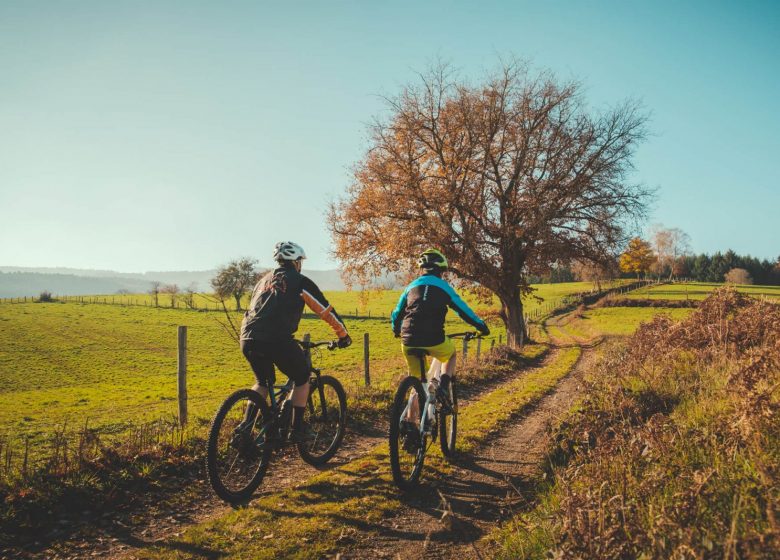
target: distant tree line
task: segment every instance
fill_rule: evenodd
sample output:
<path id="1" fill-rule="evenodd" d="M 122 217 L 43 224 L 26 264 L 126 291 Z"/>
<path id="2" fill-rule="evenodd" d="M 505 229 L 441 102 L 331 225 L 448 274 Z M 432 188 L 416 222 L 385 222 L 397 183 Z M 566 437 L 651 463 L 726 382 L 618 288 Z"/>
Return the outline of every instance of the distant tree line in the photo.
<path id="1" fill-rule="evenodd" d="M 653 264 L 647 266 L 647 275 L 659 278 L 678 277 L 700 282 L 724 282 L 727 274 L 736 269 L 745 270 L 754 284 L 765 285 L 780 285 L 780 257 L 774 262 L 767 259 L 761 259 L 748 255 L 740 255 L 732 250 L 712 254 L 682 255 L 664 264 L 656 260 Z M 581 281 L 595 281 L 611 278 L 636 278 L 636 272 L 620 271 L 617 260 L 613 268 L 604 270 L 592 268 L 576 261 L 568 264 L 557 263 L 546 274 L 531 276 L 531 283 L 551 283 Z M 732 275 L 730 280 L 739 283 L 752 283 L 743 281 L 749 277 Z"/>
<path id="2" fill-rule="evenodd" d="M 706 282 L 723 282 L 726 274 L 733 269 L 743 269 L 747 271 L 755 284 L 764 285 L 780 285 L 780 256 L 774 263 L 766 259 L 762 260 L 749 255 L 738 255 L 733 250 L 729 250 L 724 253 L 718 252 L 712 255 L 703 254 L 695 255 L 686 255 L 680 258 L 680 276 L 687 277 L 697 281 Z"/>

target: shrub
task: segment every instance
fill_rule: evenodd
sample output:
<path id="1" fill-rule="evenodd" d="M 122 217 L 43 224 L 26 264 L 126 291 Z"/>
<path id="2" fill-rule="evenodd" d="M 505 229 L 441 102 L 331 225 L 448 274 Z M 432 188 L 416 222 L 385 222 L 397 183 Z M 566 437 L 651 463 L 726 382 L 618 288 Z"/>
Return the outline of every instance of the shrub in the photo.
<path id="1" fill-rule="evenodd" d="M 746 269 L 742 268 L 732 268 L 729 272 L 725 274 L 724 278 L 726 283 L 735 284 L 753 284 L 753 280 L 751 275 Z"/>
<path id="2" fill-rule="evenodd" d="M 585 404 L 558 429 L 552 460 L 556 461 L 555 484 L 539 507 L 516 522 L 522 529 L 503 537 L 504 557 L 532 557 L 552 548 L 554 558 L 777 558 L 780 548 L 780 306 L 745 296 L 725 287 L 709 297 L 689 318 L 677 323 L 664 316 L 642 325 L 625 346 L 607 355 L 589 383 Z"/>

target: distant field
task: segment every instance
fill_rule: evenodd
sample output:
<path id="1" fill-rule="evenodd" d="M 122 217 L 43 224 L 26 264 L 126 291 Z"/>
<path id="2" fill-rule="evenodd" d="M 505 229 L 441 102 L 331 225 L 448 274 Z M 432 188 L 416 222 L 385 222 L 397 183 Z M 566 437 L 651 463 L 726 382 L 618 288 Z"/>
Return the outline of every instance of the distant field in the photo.
<path id="1" fill-rule="evenodd" d="M 237 346 L 217 321 L 226 321 L 223 312 L 200 312 L 190 309 L 71 303 L 0 304 L 0 434 L 42 436 L 67 422 L 70 429 L 88 423 L 119 432 L 127 423 L 176 414 L 176 326 L 188 325 L 188 371 L 189 412 L 192 418 L 209 418 L 220 401 L 232 390 L 251 384 L 253 377 Z M 331 292 L 326 295 L 342 314 L 371 314 L 371 318 L 345 320 L 356 344 L 344 351 L 322 353 L 315 361 L 327 371 L 338 375 L 352 395 L 363 383 L 363 333 L 370 333 L 372 383 L 379 387 L 390 387 L 404 370 L 397 339 L 393 337 L 387 318 L 398 298 L 400 291 L 376 292 Z M 590 283 L 540 285 L 537 293 L 549 303 L 570 294 L 591 289 Z M 332 331 L 319 319 L 303 319 L 298 333 L 310 333 L 314 339 L 332 338 Z M 504 327 L 497 320 L 492 322 L 492 339 L 506 338 Z M 468 329 L 453 313 L 449 314 L 450 331 Z M 540 304 L 534 299 L 526 301 L 528 314 Z M 491 308 L 466 298 L 483 313 Z M 233 312 L 233 321 L 239 326 L 242 314 Z M 145 296 L 112 296 L 131 298 L 151 297 Z"/>
<path id="2" fill-rule="evenodd" d="M 640 307 L 607 307 L 591 309 L 583 313 L 582 318 L 575 320 L 566 329 L 574 334 L 593 336 L 600 334 L 613 335 L 628 335 L 634 332 L 640 323 L 651 320 L 655 316 L 659 314 L 666 314 L 676 321 L 685 318 L 694 310 L 690 308 L 662 308 Z"/>
<path id="3" fill-rule="evenodd" d="M 176 414 L 176 333 L 178 325 L 188 325 L 188 383 L 190 416 L 209 418 L 219 402 L 231 391 L 251 384 L 253 377 L 237 346 L 216 320 L 224 321 L 224 315 L 183 310 L 68 303 L 31 304 L 0 305 L 0 434 L 26 434 L 41 436 L 66 422 L 73 429 L 88 420 L 91 425 L 121 430 L 125 423 Z M 363 333 L 369 333 L 371 344 L 371 373 L 373 385 L 387 387 L 405 370 L 399 348 L 386 319 L 347 320 L 355 344 L 348 349 L 335 352 L 322 351 L 315 361 L 329 373 L 337 375 L 352 393 L 363 381 Z M 314 319 L 303 319 L 298 333 L 310 333 L 314 339 L 333 339 L 332 331 L 324 322 Z M 454 315 L 450 317 L 451 330 L 464 330 L 463 324 Z M 494 337 L 506 335 L 503 327 L 493 324 Z M 240 322 L 240 314 L 234 313 L 234 321 Z"/>
<path id="4" fill-rule="evenodd" d="M 326 291 L 325 295 L 341 315 L 381 317 L 387 318 L 395 306 L 401 294 L 401 290 L 370 290 L 366 291 L 355 290 L 351 291 Z M 542 306 L 556 302 L 564 297 L 583 292 L 589 292 L 595 288 L 591 282 L 571 282 L 569 283 L 545 284 L 534 285 L 534 293 L 524 299 L 525 312 L 529 315 Z M 60 301 L 153 307 L 153 297 L 149 294 L 97 294 L 88 296 L 59 296 Z M 196 293 L 193 297 L 193 305 L 196 310 L 222 311 L 221 304 L 210 294 Z M 158 294 L 158 307 L 172 309 L 188 309 L 183 298 L 180 294 L 172 305 L 170 294 Z M 497 309 L 499 305 L 498 299 L 493 297 L 490 303 L 479 303 L 475 297 L 463 291 L 463 298 L 477 310 Z M 235 300 L 231 299 L 225 302 L 227 309 L 235 310 Z M 242 308 L 246 308 L 249 302 L 249 294 L 242 299 Z"/>
<path id="5" fill-rule="evenodd" d="M 681 299 L 702 300 L 706 298 L 715 289 L 725 285 L 721 283 L 676 283 L 674 284 L 664 284 L 651 286 L 634 291 L 627 295 L 627 297 L 637 299 L 666 299 L 677 300 Z M 780 298 L 780 286 L 737 285 L 736 289 L 741 292 L 755 296 L 762 296 L 776 298 Z"/>

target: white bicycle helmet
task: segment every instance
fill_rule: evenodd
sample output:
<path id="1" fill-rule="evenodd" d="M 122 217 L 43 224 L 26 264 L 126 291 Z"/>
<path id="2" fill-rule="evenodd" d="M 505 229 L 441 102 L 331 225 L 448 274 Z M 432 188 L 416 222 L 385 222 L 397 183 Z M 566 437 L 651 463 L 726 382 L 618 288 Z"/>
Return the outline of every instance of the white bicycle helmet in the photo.
<path id="1" fill-rule="evenodd" d="M 284 241 L 276 244 L 274 250 L 273 258 L 278 262 L 287 261 L 296 261 L 299 259 L 306 259 L 306 254 L 302 247 L 295 243 L 290 241 Z"/>

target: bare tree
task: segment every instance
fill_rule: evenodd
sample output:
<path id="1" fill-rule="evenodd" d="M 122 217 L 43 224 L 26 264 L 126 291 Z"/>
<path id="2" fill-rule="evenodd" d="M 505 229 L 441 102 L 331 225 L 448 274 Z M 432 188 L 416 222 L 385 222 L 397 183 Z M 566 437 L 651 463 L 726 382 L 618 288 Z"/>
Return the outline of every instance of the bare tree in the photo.
<path id="1" fill-rule="evenodd" d="M 160 287 L 160 292 L 169 295 L 170 299 L 170 307 L 172 308 L 176 307 L 176 303 L 180 292 L 180 287 L 176 284 L 167 284 Z"/>
<path id="2" fill-rule="evenodd" d="M 737 284 L 741 284 L 746 285 L 753 284 L 753 280 L 750 274 L 746 269 L 742 268 L 732 268 L 729 272 L 725 274 L 724 278 L 726 283 Z"/>
<path id="3" fill-rule="evenodd" d="M 185 288 L 183 293 L 182 298 L 186 307 L 190 309 L 194 309 L 195 305 L 194 296 L 197 291 L 197 282 L 192 282 Z"/>
<path id="4" fill-rule="evenodd" d="M 572 262 L 571 269 L 575 277 L 581 281 L 592 282 L 596 290 L 600 292 L 602 288 L 601 283 L 605 281 L 610 280 L 616 277 L 616 264 L 614 261 L 606 263 L 595 263 L 585 260 L 576 260 Z"/>
<path id="5" fill-rule="evenodd" d="M 152 296 L 152 299 L 154 307 L 159 307 L 159 297 L 161 282 L 157 281 L 150 281 L 151 286 L 148 293 Z"/>
<path id="6" fill-rule="evenodd" d="M 530 293 L 529 275 L 545 271 L 552 262 L 583 258 L 598 262 L 609 260 L 623 240 L 627 220 L 643 215 L 649 192 L 625 181 L 635 147 L 644 136 L 646 119 L 635 102 L 627 102 L 598 116 L 587 110 L 578 82 L 559 82 L 550 72 L 533 73 L 524 63 L 509 61 L 475 85 L 459 79 L 442 63 L 388 101 L 390 116 L 373 124 L 366 156 L 355 166 L 354 179 L 344 198 L 331 205 L 328 222 L 335 242 L 335 255 L 342 263 L 347 279 L 363 280 L 412 267 L 417 255 L 429 246 L 441 249 L 451 262 L 451 271 L 463 281 L 479 285 L 498 296 L 510 346 L 521 347 L 525 333 L 521 295 Z"/>
<path id="7" fill-rule="evenodd" d="M 675 275 L 675 265 L 682 256 L 690 253 L 690 238 L 687 233 L 678 228 L 665 228 L 659 224 L 653 228 L 652 239 L 653 248 L 657 256 L 656 267 L 659 275 L 669 270 L 669 280 L 672 280 Z"/>
<path id="8" fill-rule="evenodd" d="M 218 269 L 217 274 L 211 281 L 212 288 L 214 289 L 217 296 L 223 301 L 229 297 L 233 297 L 236 303 L 236 309 L 241 312 L 241 297 L 250 290 L 258 280 L 258 273 L 256 273 L 254 268 L 257 263 L 256 259 L 242 258 L 230 262 L 225 266 Z"/>

